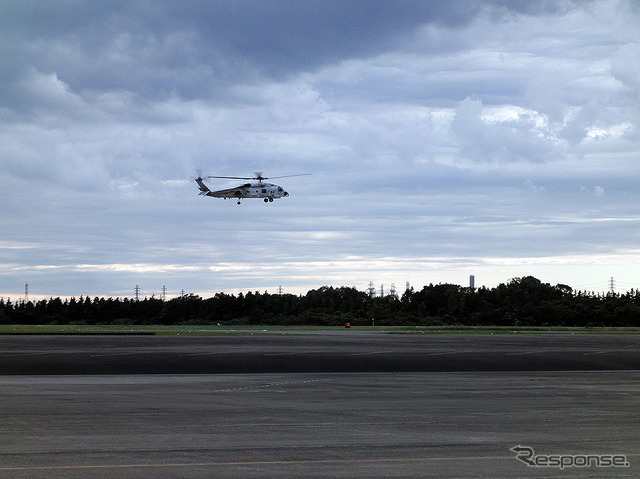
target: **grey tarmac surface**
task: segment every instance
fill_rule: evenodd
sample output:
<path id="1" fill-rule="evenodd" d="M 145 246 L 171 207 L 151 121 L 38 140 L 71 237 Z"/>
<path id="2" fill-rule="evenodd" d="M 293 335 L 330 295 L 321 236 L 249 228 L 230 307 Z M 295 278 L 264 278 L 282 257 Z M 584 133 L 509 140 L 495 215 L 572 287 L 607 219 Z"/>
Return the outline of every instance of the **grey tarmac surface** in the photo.
<path id="1" fill-rule="evenodd" d="M 45 373 L 22 375 L 14 371 L 0 376 L 0 478 L 266 478 L 295 477 L 330 478 L 511 478 L 640 477 L 640 375 L 635 361 L 640 338 L 608 336 L 409 336 L 360 334 L 337 337 L 321 335 L 295 337 L 163 338 L 14 338 L 0 337 L 0 363 L 4 369 L 16 365 L 13 358 L 34 357 L 42 360 Z M 113 358 L 146 364 L 149 358 L 175 358 L 220 354 L 226 357 L 224 364 L 275 355 L 306 365 L 296 372 L 267 370 L 283 363 L 270 361 L 260 372 L 237 374 L 215 362 L 199 366 L 198 374 L 105 374 L 53 374 L 71 358 L 111 364 Z M 629 467 L 528 467 L 509 449 L 519 445 L 533 448 L 536 455 L 624 455 Z M 371 355 L 378 371 L 324 371 L 311 364 L 331 353 L 344 360 Z M 405 370 L 403 353 L 426 370 Z M 530 369 L 517 370 L 520 360 L 531 356 L 536 360 L 523 363 Z M 429 358 L 433 358 L 442 370 L 428 370 Z M 226 374 L 204 372 L 209 366 L 223 369 Z M 473 369 L 469 361 L 484 357 L 484 361 Z"/>
<path id="2" fill-rule="evenodd" d="M 574 335 L 568 334 L 454 335 L 389 334 L 348 330 L 323 334 L 269 334 L 183 337 L 169 336 L 0 336 L 0 375 L 25 374 L 209 374 L 232 373 L 337 372 L 386 372 L 494 371 L 640 370 L 640 335 Z"/>

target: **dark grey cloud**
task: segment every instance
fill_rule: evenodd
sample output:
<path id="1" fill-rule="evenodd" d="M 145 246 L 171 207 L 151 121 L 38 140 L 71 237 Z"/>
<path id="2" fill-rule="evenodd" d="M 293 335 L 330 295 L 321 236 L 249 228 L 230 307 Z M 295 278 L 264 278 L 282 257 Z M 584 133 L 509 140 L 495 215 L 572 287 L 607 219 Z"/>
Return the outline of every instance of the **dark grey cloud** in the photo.
<path id="1" fill-rule="evenodd" d="M 177 93 L 189 98 L 207 94 L 206 83 L 249 81 L 251 73 L 277 77 L 337 60 L 372 53 L 397 36 L 423 22 L 436 21 L 458 23 L 469 18 L 474 2 L 465 2 L 444 8 L 441 2 L 326 2 L 322 1 L 266 2 L 241 0 L 225 2 L 149 2 L 145 1 L 103 2 L 17 2 L 4 8 L 5 36 L 15 51 L 10 70 L 14 79 L 28 66 L 47 73 L 55 71 L 61 79 L 75 89 L 128 89 L 148 96 Z M 32 64 L 17 68 L 24 59 Z"/>
<path id="2" fill-rule="evenodd" d="M 3 8 L 5 28 L 4 39 L 8 68 L 3 69 L 4 81 L 14 90 L 10 96 L 17 103 L 29 101 L 14 88 L 33 69 L 44 74 L 56 73 L 59 80 L 76 92 L 130 91 L 147 98 L 159 98 L 177 95 L 187 99 L 217 97 L 221 101 L 229 85 L 251 82 L 264 77 L 282 79 L 293 73 L 312 70 L 347 59 L 366 57 L 391 48 L 421 25 L 433 24 L 455 29 L 466 24 L 484 8 L 481 3 L 469 0 L 453 2 L 406 0 L 393 2 L 364 0 L 335 2 L 305 0 L 290 2 L 266 2 L 250 0 L 219 2 L 197 1 L 191 2 L 165 1 L 63 2 L 47 3 L 26 1 L 13 3 Z M 540 4 L 536 2 L 498 2 L 494 3 L 499 11 L 521 11 L 545 14 L 555 2 Z"/>

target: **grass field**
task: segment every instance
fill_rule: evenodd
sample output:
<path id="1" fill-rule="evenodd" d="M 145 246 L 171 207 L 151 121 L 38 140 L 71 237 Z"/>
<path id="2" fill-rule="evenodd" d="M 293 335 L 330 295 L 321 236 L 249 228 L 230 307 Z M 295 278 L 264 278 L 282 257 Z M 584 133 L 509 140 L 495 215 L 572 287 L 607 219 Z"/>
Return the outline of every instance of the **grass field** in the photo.
<path id="1" fill-rule="evenodd" d="M 99 325 L 95 326 L 85 325 L 0 325 L 0 334 L 86 334 L 118 334 L 145 334 L 183 336 L 247 335 L 256 334 L 300 334 L 327 331 L 344 331 L 345 335 L 352 331 L 365 331 L 394 334 L 554 334 L 640 334 L 640 328 L 579 328 L 557 327 L 530 327 L 524 328 L 502 327 L 422 327 L 400 326 L 391 327 L 379 326 L 363 326 L 347 328 L 342 327 L 300 326 L 254 326 L 174 325 L 169 326 L 159 325 Z"/>

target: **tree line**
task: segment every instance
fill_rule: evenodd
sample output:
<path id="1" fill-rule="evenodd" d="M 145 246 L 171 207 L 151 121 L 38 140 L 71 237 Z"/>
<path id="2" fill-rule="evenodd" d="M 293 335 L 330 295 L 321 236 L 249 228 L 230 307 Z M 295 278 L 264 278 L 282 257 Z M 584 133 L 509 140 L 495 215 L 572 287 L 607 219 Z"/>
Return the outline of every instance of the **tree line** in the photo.
<path id="1" fill-rule="evenodd" d="M 20 302 L 0 299 L 0 324 L 43 324 L 136 325 L 209 324 L 232 325 L 304 325 L 337 326 L 348 322 L 353 325 L 479 326 L 514 326 L 632 327 L 640 325 L 640 291 L 632 290 L 624 294 L 599 294 L 577 291 L 568 286 L 560 284 L 553 286 L 530 276 L 513 279 L 494 288 L 483 287 L 474 289 L 453 284 L 431 284 L 418 291 L 409 289 L 400 296 L 373 297 L 352 287 L 336 287 L 324 286 L 301 295 L 251 292 L 235 295 L 220 293 L 206 299 L 196 295 L 186 295 L 166 301 L 154 297 L 137 300 L 126 298 L 93 298 L 87 297 Z"/>

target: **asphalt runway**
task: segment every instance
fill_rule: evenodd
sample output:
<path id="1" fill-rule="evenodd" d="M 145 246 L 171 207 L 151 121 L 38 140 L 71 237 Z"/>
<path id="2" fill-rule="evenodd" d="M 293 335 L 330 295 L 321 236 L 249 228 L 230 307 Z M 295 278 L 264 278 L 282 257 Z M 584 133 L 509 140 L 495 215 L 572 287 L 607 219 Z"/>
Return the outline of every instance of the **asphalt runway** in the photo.
<path id="1" fill-rule="evenodd" d="M 0 477 L 5 478 L 302 478 L 573 478 L 640 477 L 640 377 L 638 363 L 638 336 L 519 335 L 497 336 L 428 336 L 349 333 L 293 336 L 163 337 L 0 337 Z M 533 467 L 516 458 L 515 446 L 533 449 L 542 466 L 555 456 L 575 462 L 564 467 Z M 619 467 L 578 466 L 586 454 L 603 461 L 615 455 L 624 461 Z M 258 372 L 248 372 L 250 360 L 263 361 Z M 181 374 L 167 373 L 173 361 Z M 145 365 L 157 374 L 138 373 Z"/>
<path id="2" fill-rule="evenodd" d="M 25 374 L 202 374 L 330 372 L 550 371 L 605 370 L 640 370 L 640 335 L 517 334 L 507 335 L 447 335 L 391 334 L 347 330 L 339 332 L 308 334 L 268 334 L 182 337 L 168 336 L 0 336 L 0 375 Z"/>

